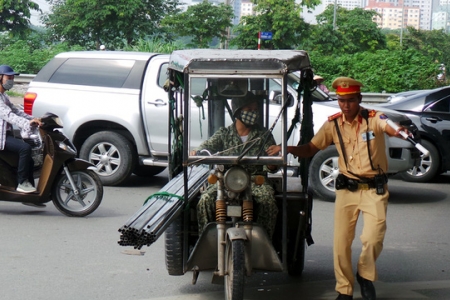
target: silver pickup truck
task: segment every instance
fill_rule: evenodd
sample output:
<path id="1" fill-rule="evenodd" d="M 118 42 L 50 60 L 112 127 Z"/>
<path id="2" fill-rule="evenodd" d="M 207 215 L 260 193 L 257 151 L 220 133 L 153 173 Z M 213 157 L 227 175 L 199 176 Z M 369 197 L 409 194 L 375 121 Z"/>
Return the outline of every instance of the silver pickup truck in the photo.
<path id="1" fill-rule="evenodd" d="M 97 165 L 97 171 L 105 185 L 120 185 L 133 173 L 140 176 L 152 176 L 164 170 L 167 165 L 168 141 L 168 97 L 164 87 L 167 77 L 166 71 L 170 55 L 152 53 L 104 51 L 78 51 L 58 54 L 39 72 L 31 83 L 24 99 L 24 110 L 38 117 L 48 111 L 58 114 L 64 123 L 64 133 L 72 140 L 79 151 L 79 156 Z M 415 161 L 413 153 L 414 149 L 408 142 L 390 137 L 387 142 L 387 152 L 389 156 L 390 174 L 410 169 Z M 315 185 L 314 189 L 322 198 L 333 197 L 335 166 L 330 164 L 330 156 L 316 155 L 322 161 L 313 161 L 312 165 L 317 166 L 310 171 L 321 177 L 320 184 Z M 315 130 L 316 132 L 329 115 L 338 112 L 340 108 L 327 105 L 334 101 L 316 89 L 313 106 Z M 275 96 L 281 89 L 278 82 L 272 81 L 269 84 L 269 100 L 275 106 L 279 106 Z M 199 119 L 199 128 L 191 138 L 201 140 L 202 131 L 208 126 L 201 126 L 200 109 L 197 116 L 193 117 Z M 392 118 L 397 122 L 408 120 L 403 114 L 393 112 Z M 293 145 L 298 144 L 299 132 L 295 130 L 288 144 Z M 190 89 L 197 89 L 199 94 L 203 93 L 205 85 L 201 82 Z M 295 168 L 299 163 L 294 157 L 290 157 L 289 165 Z M 288 109 L 288 116 L 293 117 L 295 113 L 295 104 Z M 296 86 L 289 86 L 289 91 L 296 100 Z M 277 109 L 273 109 L 274 114 L 269 117 L 275 120 Z M 324 169 L 329 169 L 329 174 L 325 177 Z"/>

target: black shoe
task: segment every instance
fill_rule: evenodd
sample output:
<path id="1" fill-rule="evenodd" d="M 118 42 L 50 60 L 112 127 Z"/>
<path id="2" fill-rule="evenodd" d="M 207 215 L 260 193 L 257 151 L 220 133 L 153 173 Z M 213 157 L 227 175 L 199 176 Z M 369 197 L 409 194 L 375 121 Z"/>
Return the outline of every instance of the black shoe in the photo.
<path id="1" fill-rule="evenodd" d="M 337 296 L 336 300 L 353 300 L 353 296 L 352 295 L 348 295 L 342 294 L 339 293 L 338 298 Z"/>
<path id="2" fill-rule="evenodd" d="M 41 203 L 30 203 L 24 202 L 21 204 L 28 206 L 39 208 L 45 208 L 46 206 L 45 204 Z"/>
<path id="3" fill-rule="evenodd" d="M 361 291 L 361 293 L 363 300 L 375 300 L 376 298 L 376 292 L 373 284 L 372 281 L 362 278 L 359 274 L 358 272 L 357 275 L 357 280 L 360 285 Z"/>

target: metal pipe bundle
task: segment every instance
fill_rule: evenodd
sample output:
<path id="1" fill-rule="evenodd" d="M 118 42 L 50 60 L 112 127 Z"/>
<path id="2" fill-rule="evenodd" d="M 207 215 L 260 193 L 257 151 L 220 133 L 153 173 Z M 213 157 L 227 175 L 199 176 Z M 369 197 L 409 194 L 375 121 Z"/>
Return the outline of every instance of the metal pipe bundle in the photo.
<path id="1" fill-rule="evenodd" d="M 181 173 L 164 186 L 159 192 L 149 197 L 141 208 L 129 218 L 127 222 L 118 230 L 121 234 L 118 244 L 122 246 L 134 246 L 135 249 L 140 249 L 145 245 L 149 246 L 156 241 L 170 224 L 182 211 L 185 206 L 184 187 L 183 185 L 184 181 L 183 173 Z M 192 169 L 189 175 L 188 186 L 188 194 L 187 201 L 189 202 L 199 191 L 208 176 L 209 169 L 203 166 L 197 166 Z"/>

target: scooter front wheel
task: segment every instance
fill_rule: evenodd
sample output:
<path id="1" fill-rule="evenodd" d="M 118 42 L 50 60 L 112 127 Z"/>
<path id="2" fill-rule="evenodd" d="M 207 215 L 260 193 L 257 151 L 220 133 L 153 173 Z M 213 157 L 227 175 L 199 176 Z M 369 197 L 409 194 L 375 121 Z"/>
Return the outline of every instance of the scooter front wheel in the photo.
<path id="1" fill-rule="evenodd" d="M 242 300 L 244 295 L 245 265 L 245 246 L 243 240 L 232 240 L 227 243 L 226 256 L 226 261 L 225 288 L 225 300 Z"/>
<path id="2" fill-rule="evenodd" d="M 62 173 L 55 181 L 52 194 L 52 200 L 57 209 L 64 214 L 68 216 L 83 217 L 88 215 L 95 211 L 101 203 L 103 195 L 103 186 L 98 176 L 94 171 L 88 170 L 82 170 L 80 171 L 75 171 L 70 173 L 73 179 L 77 191 L 74 190 L 66 174 Z"/>

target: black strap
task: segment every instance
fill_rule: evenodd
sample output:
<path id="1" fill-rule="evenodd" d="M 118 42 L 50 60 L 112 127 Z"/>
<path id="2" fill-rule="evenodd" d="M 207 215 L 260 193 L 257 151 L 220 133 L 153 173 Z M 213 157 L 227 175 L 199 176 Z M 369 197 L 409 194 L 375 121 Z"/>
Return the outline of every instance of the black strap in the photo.
<path id="1" fill-rule="evenodd" d="M 337 119 L 334 119 L 334 121 L 336 128 L 340 144 L 341 148 L 342 154 L 343 155 L 346 167 L 346 170 L 351 174 L 358 178 L 362 179 L 364 177 L 359 176 L 348 170 L 348 166 L 346 154 L 345 149 L 343 145 L 343 141 L 342 137 L 337 121 Z"/>
<path id="2" fill-rule="evenodd" d="M 372 159 L 371 156 L 370 148 L 369 133 L 369 129 L 368 114 L 368 110 L 366 109 L 364 109 L 360 111 L 362 116 L 366 121 L 367 126 L 366 133 L 366 138 L 368 153 L 370 163 L 372 170 L 376 170 L 373 165 Z"/>
<path id="3" fill-rule="evenodd" d="M 337 119 L 334 119 L 334 121 L 338 136 L 340 145 L 341 147 L 342 155 L 343 155 L 346 166 L 347 169 L 347 161 L 345 149 L 343 145 L 343 141 L 342 137 L 337 121 Z"/>

